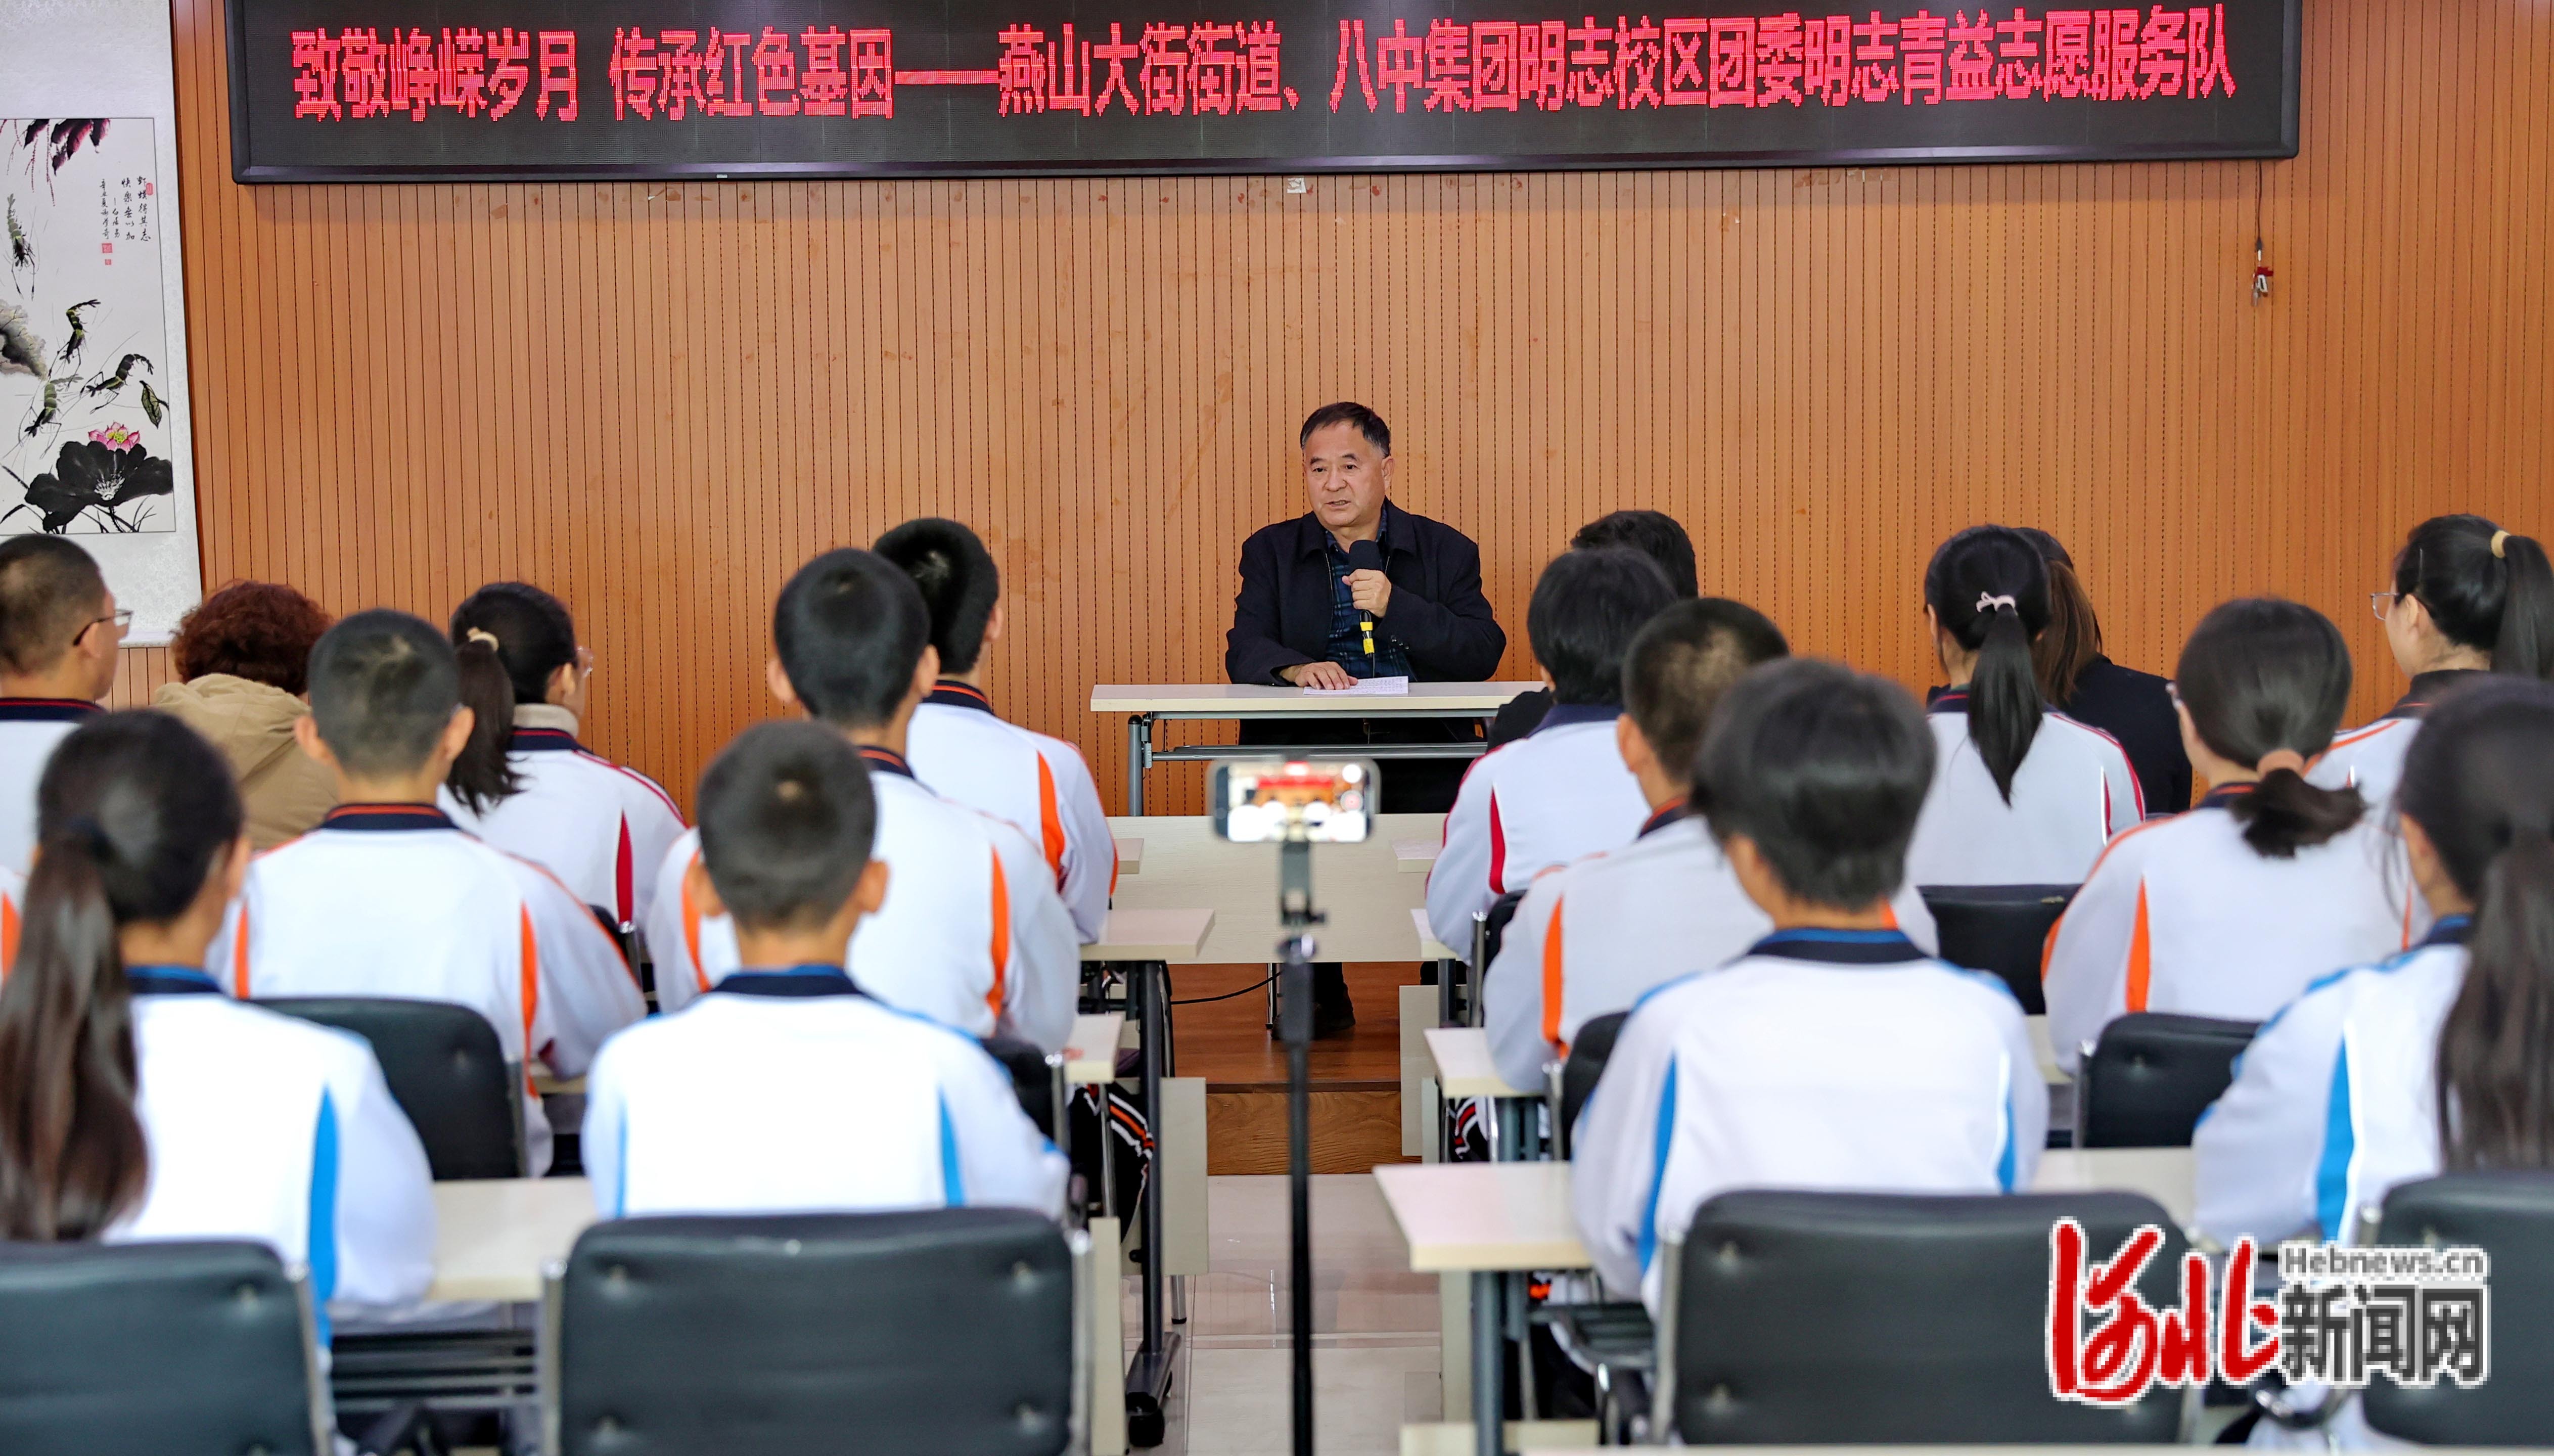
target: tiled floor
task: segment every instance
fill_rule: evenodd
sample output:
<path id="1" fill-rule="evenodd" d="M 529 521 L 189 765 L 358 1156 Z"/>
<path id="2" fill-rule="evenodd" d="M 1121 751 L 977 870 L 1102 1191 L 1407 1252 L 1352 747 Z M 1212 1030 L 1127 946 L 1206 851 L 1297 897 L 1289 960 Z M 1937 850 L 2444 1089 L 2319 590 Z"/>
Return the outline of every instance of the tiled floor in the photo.
<path id="1" fill-rule="evenodd" d="M 1438 1279 L 1408 1272 L 1406 1250 L 1370 1175 L 1339 1175 L 1313 1178 L 1313 1231 L 1316 1426 L 1324 1456 L 1389 1456 L 1399 1450 L 1399 1427 L 1406 1421 L 1438 1418 Z M 1215 1249 L 1212 1274 L 1192 1280 L 1187 1338 L 1168 1412 L 1169 1431 L 1159 1456 L 1259 1456 L 1291 1450 L 1287 1184 L 1280 1176 L 1226 1176 L 1210 1179 L 1210 1223 Z M 1130 1296 L 1127 1318 L 1131 1330 L 1137 1312 Z"/>

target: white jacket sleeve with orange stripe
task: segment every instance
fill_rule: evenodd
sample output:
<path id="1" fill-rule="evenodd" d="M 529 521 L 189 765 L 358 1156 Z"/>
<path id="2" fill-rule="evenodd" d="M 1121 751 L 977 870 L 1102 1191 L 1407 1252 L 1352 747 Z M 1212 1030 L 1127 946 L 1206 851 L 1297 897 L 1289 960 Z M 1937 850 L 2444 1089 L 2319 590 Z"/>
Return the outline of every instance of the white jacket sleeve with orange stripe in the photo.
<path id="1" fill-rule="evenodd" d="M 1004 1010 L 997 1020 L 997 1030 L 1051 1052 L 1061 1050 L 1070 1039 L 1080 989 L 1080 942 L 1075 922 L 1056 890 L 1049 867 L 1037 848 L 1008 825 L 987 819 L 1003 873 L 1010 932 L 1008 962 L 1002 969 Z"/>
<path id="2" fill-rule="evenodd" d="M 0 977 L 4 977 L 14 961 L 22 925 L 24 897 L 24 879 L 13 870 L 0 865 Z"/>
<path id="3" fill-rule="evenodd" d="M 2104 1027 L 2131 1009 L 2131 966 L 2147 953 L 2139 943 L 2140 903 L 2147 893 L 2146 868 L 2150 854 L 2171 837 L 2160 833 L 2172 820 L 2114 839 L 2056 925 L 2045 952 L 2042 977 L 2049 1035 L 2058 1066 L 2070 1072 L 2076 1068 L 2083 1045 L 2096 1041 Z"/>
<path id="4" fill-rule="evenodd" d="M 679 1010 L 733 965 L 711 967 L 702 963 L 711 956 L 701 943 L 707 938 L 702 920 L 684 892 L 684 878 L 698 851 L 698 831 L 680 834 L 655 866 L 653 895 L 640 929 L 646 952 L 654 967 L 654 984 L 659 1010 L 668 1013 Z"/>
<path id="5" fill-rule="evenodd" d="M 1063 856 L 1056 884 L 1078 939 L 1077 946 L 1101 940 L 1117 871 L 1114 838 L 1099 799 L 1094 779 L 1080 753 L 1063 744 L 1043 740 L 1039 745 L 1042 808 L 1052 795 L 1057 823 L 1041 825 L 1042 839 L 1062 840 L 1042 846 Z"/>
<path id="6" fill-rule="evenodd" d="M 1498 823 L 1495 785 L 1502 765 L 1497 761 L 1505 746 L 1477 760 L 1465 774 L 1453 806 L 1446 818 L 1442 846 L 1429 872 L 1425 903 L 1432 933 L 1446 946 L 1467 959 L 1470 954 L 1473 916 L 1489 907 L 1504 890 L 1493 883 L 1504 855 L 1503 829 Z"/>
<path id="7" fill-rule="evenodd" d="M 582 1076 L 596 1052 L 612 1034 L 643 1018 L 646 1008 L 637 982 L 617 944 L 606 934 L 589 909 L 544 869 L 510 855 L 506 858 L 524 903 L 527 952 L 533 960 L 550 1041 L 531 1047 L 562 1077 Z"/>

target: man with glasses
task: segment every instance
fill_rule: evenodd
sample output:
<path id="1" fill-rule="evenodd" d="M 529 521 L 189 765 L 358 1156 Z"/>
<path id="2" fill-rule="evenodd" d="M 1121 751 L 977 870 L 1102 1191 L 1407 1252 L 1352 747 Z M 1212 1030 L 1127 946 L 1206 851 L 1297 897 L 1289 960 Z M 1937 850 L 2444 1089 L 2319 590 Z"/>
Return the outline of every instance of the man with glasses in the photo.
<path id="1" fill-rule="evenodd" d="M 59 536 L 24 535 L 0 541 L 0 866 L 24 874 L 30 866 L 35 836 L 37 784 L 56 744 L 98 708 L 115 681 L 120 646 L 132 613 L 119 608 L 95 561 L 78 546 Z"/>

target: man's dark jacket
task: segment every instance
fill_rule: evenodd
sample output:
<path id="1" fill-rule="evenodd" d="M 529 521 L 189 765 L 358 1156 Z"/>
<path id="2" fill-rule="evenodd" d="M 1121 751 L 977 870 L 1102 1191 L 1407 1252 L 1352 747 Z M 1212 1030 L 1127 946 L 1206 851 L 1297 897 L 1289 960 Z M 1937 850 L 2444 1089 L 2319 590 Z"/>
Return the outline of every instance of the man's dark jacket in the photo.
<path id="1" fill-rule="evenodd" d="M 1401 510 L 1387 502 L 1384 506 L 1385 573 L 1395 591 L 1376 626 L 1404 643 L 1415 679 L 1426 681 L 1482 681 L 1495 671 L 1507 641 L 1481 589 L 1478 547 L 1451 526 Z M 1236 684 L 1278 684 L 1281 668 L 1327 659 L 1333 608 L 1326 529 L 1311 513 L 1264 527 L 1245 541 L 1240 562 L 1241 584 L 1227 640 L 1226 673 Z"/>

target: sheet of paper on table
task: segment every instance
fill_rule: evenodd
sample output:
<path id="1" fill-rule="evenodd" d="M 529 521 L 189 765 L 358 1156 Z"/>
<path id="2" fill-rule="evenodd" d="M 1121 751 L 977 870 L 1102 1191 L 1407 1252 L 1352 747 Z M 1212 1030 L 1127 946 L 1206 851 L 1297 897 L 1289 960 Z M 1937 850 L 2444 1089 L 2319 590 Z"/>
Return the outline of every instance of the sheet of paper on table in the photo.
<path id="1" fill-rule="evenodd" d="M 1328 690 L 1308 687 L 1302 690 L 1306 696 L 1333 698 L 1360 696 L 1383 696 L 1408 697 L 1411 679 L 1407 675 L 1362 679 L 1347 689 Z"/>

